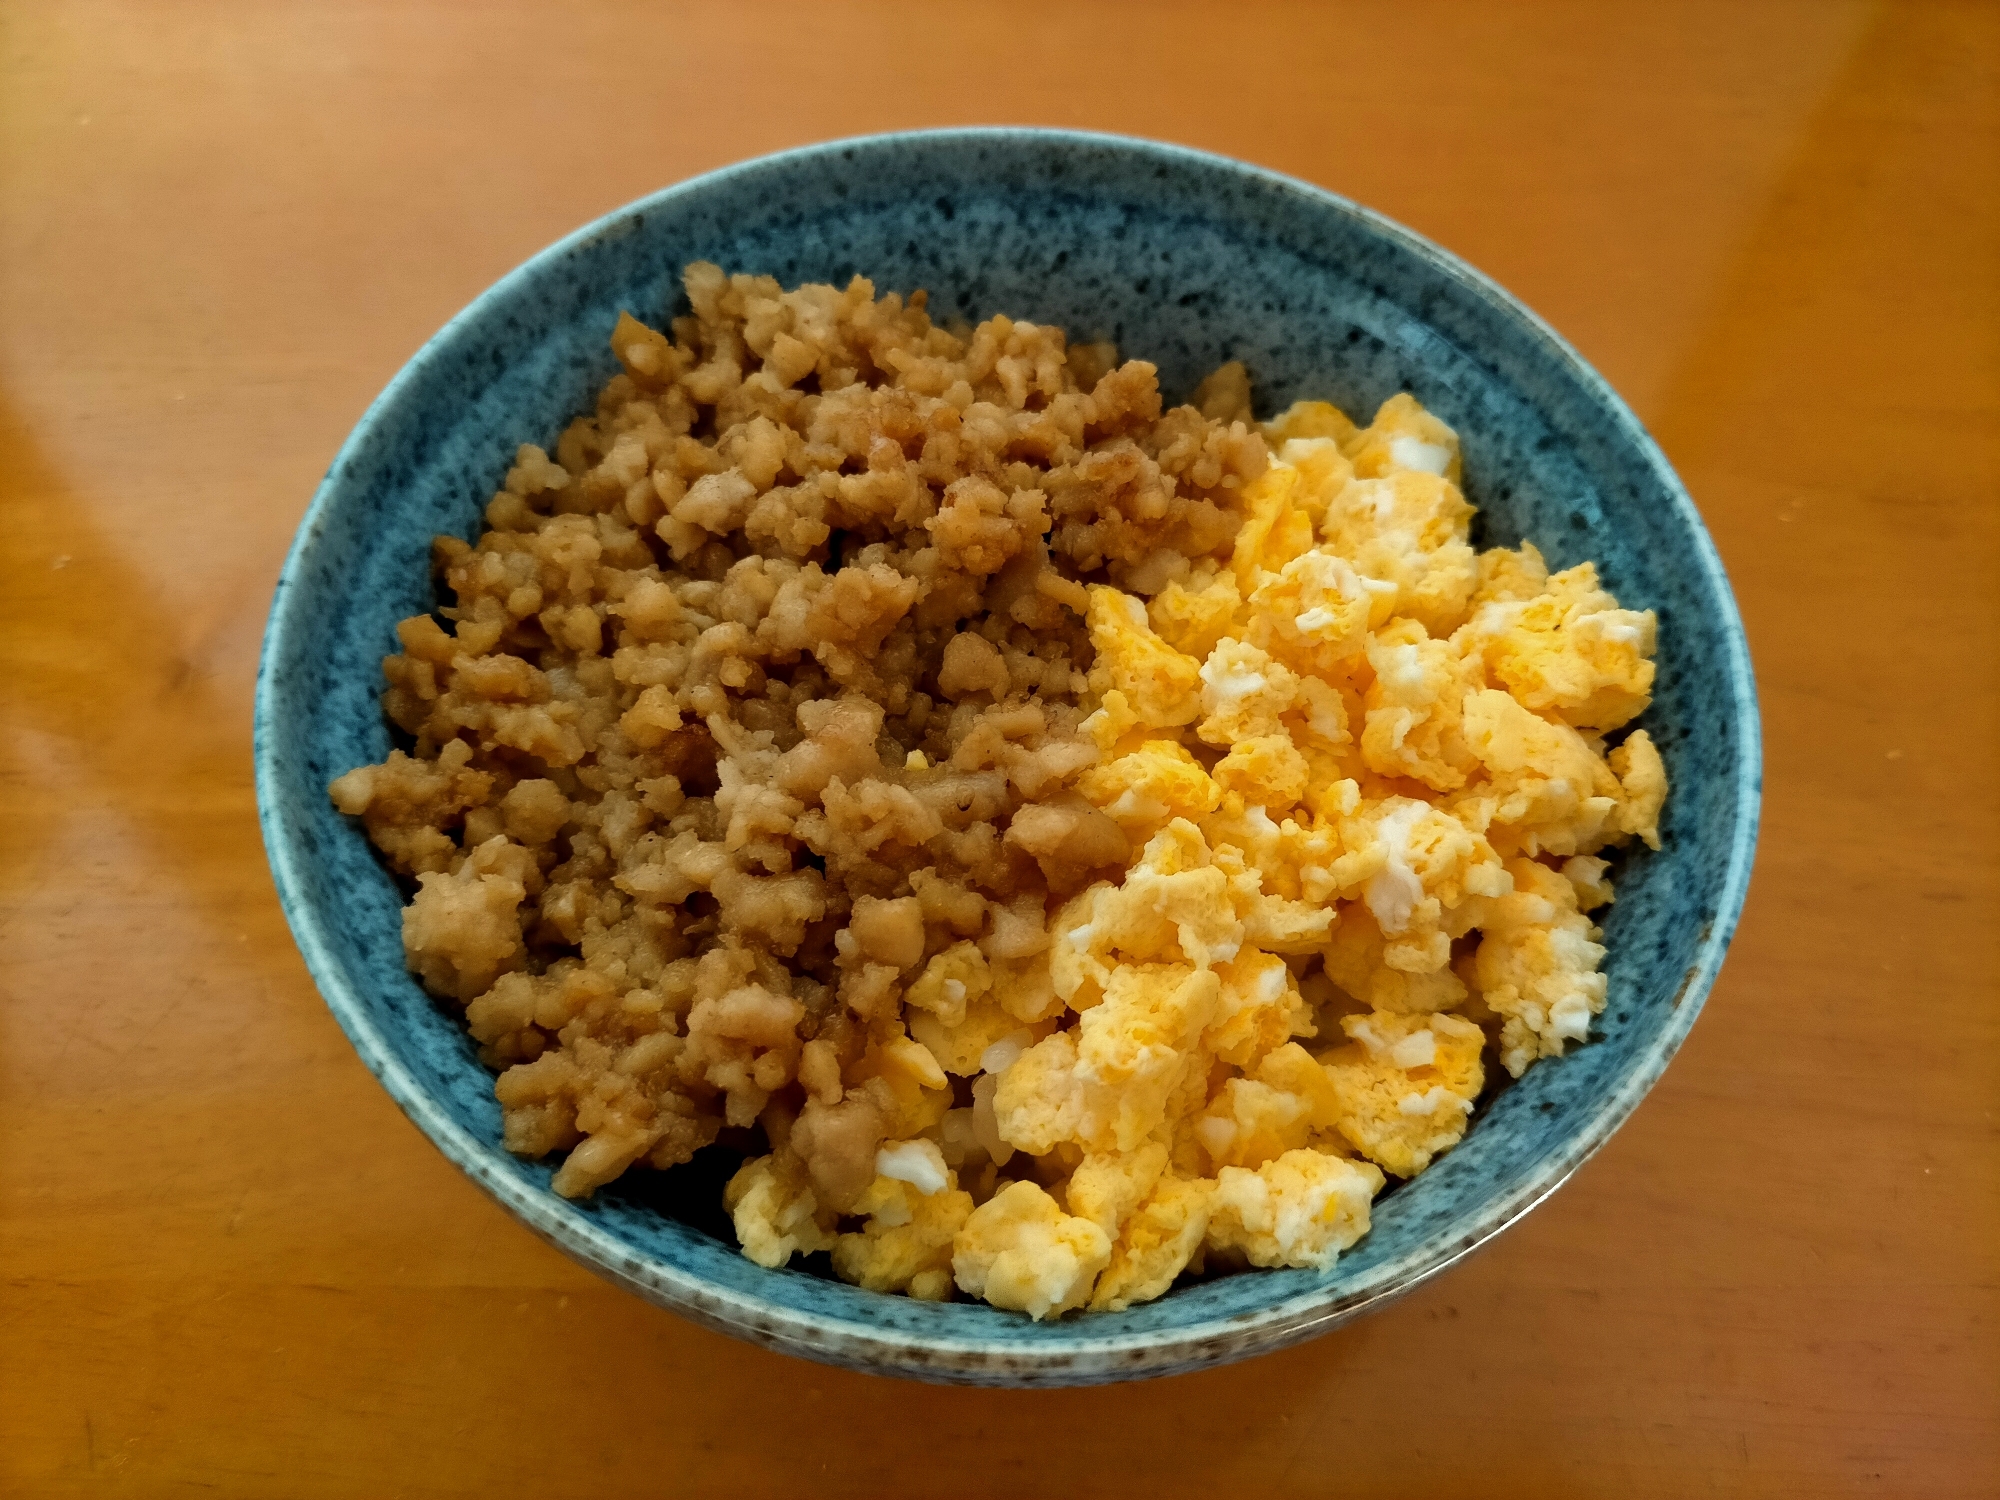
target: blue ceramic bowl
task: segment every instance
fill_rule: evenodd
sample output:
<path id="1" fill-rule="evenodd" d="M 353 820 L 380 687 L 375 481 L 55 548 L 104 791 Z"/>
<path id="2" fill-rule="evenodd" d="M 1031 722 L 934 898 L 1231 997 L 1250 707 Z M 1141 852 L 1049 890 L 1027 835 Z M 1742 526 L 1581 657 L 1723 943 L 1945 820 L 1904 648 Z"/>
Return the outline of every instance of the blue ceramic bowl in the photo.
<path id="1" fill-rule="evenodd" d="M 1695 508 L 1651 439 L 1606 383 L 1533 314 L 1466 265 L 1391 222 L 1316 188 L 1225 159 L 1152 143 L 1055 131 L 995 129 L 888 135 L 791 151 L 700 177 L 615 212 L 516 269 L 461 313 L 393 380 L 345 444 L 304 519 L 275 596 L 257 689 L 255 754 L 262 826 L 281 899 L 312 974 L 364 1062 L 436 1145 L 531 1229 L 611 1280 L 713 1328 L 812 1359 L 930 1380 L 1009 1385 L 1090 1383 L 1198 1368 L 1290 1344 L 1382 1304 L 1463 1256 L 1546 1197 L 1628 1117 L 1685 1037 L 1723 958 L 1749 879 L 1760 796 L 1759 727 L 1750 662 L 1729 586 Z M 427 558 L 433 533 L 472 534 L 519 441 L 552 442 L 614 369 L 606 338 L 620 308 L 657 322 L 676 299 L 680 269 L 697 257 L 792 284 L 870 275 L 880 290 L 929 288 L 937 316 L 1005 313 L 1115 339 L 1125 353 L 1155 361 L 1170 400 L 1227 357 L 1249 365 L 1261 413 L 1319 396 L 1361 415 L 1405 388 L 1458 430 L 1483 546 L 1532 539 L 1557 566 L 1593 558 L 1622 602 L 1660 614 L 1657 696 L 1645 719 L 1673 779 L 1660 853 L 1628 857 L 1606 922 L 1610 1003 L 1590 1043 L 1497 1094 L 1457 1150 L 1376 1206 L 1372 1231 L 1328 1273 L 1266 1270 L 1198 1282 L 1134 1310 L 1038 1324 L 982 1305 L 917 1303 L 746 1261 L 729 1240 L 714 1173 L 639 1174 L 578 1204 L 550 1192 L 551 1167 L 507 1154 L 492 1083 L 458 1021 L 426 996 L 403 966 L 399 893 L 358 828 L 333 811 L 327 782 L 391 747 L 377 699 L 396 620 L 433 605 Z"/>

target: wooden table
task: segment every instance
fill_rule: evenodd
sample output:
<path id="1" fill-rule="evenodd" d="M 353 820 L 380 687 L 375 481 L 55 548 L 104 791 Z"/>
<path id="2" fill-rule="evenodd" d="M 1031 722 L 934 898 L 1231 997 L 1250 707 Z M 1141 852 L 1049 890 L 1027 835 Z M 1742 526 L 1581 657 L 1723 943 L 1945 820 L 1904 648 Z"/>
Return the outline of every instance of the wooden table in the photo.
<path id="1" fill-rule="evenodd" d="M 2000 1151 L 1996 1151 L 2000 858 L 2000 9 L 1990 4 L 1447 5 L 911 4 L 146 6 L 15 2 L 0 20 L 0 642 L 0 1278 L 0 1490 L 10 1495 L 1618 1495 L 1991 1495 L 2000 1491 Z M 1689 1046 L 1633 1122 L 1564 1192 L 1480 1255 L 1387 1311 L 1290 1353 L 1170 1382 L 1066 1394 L 932 1389 L 794 1363 L 707 1333 L 604 1285 L 520 1229 L 412 1130 L 355 1058 L 312 989 L 274 901 L 254 820 L 249 695 L 272 581 L 301 510 L 347 429 L 410 352 L 478 289 L 566 230 L 661 184 L 774 147 L 884 128 L 995 120 L 1101 127 L 1185 141 L 1295 173 L 1380 208 L 1488 269 L 1560 327 L 1635 404 L 1698 496 L 1738 588 L 1763 684 L 1769 785 L 1761 865 L 1733 957 Z"/>

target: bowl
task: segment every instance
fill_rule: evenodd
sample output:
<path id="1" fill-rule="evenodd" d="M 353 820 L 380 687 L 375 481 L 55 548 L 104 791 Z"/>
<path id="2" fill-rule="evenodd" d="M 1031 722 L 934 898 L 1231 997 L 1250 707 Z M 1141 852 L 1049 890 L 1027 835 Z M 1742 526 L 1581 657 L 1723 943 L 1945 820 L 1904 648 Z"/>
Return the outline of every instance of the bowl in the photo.
<path id="1" fill-rule="evenodd" d="M 1546 325 L 1489 280 L 1404 228 L 1315 187 L 1223 158 L 1151 142 L 1049 130 L 974 129 L 876 136 L 788 151 L 684 182 L 608 215 L 514 270 L 457 316 L 394 378 L 348 439 L 308 509 L 276 590 L 256 689 L 255 758 L 261 821 L 278 892 L 309 970 L 363 1061 L 436 1146 L 531 1230 L 617 1284 L 715 1329 L 813 1360 L 929 1380 L 994 1385 L 1075 1385 L 1190 1370 L 1289 1345 L 1381 1305 L 1455 1262 L 1543 1200 L 1630 1115 L 1686 1036 L 1724 955 L 1750 876 L 1760 793 L 1759 728 L 1751 666 L 1729 585 L 1695 508 L 1657 447 L 1613 391 Z M 391 748 L 378 698 L 396 621 L 434 604 L 427 559 L 433 533 L 472 534 L 519 441 L 552 442 L 615 368 L 606 337 L 621 308 L 657 320 L 675 303 L 681 267 L 697 258 L 795 283 L 870 275 L 880 290 L 928 288 L 936 316 L 1008 314 L 1116 340 L 1125 354 L 1155 361 L 1170 401 L 1225 358 L 1249 365 L 1261 415 L 1311 396 L 1363 413 L 1405 388 L 1458 430 L 1482 547 L 1532 539 L 1558 567 L 1593 558 L 1622 603 L 1660 614 L 1657 695 L 1645 718 L 1672 778 L 1660 853 L 1628 856 L 1605 925 L 1610 1002 L 1590 1043 L 1531 1071 L 1483 1105 L 1462 1145 L 1377 1204 L 1371 1232 L 1329 1271 L 1257 1271 L 1184 1284 L 1152 1304 L 1037 1324 L 978 1303 L 929 1304 L 867 1292 L 796 1269 L 763 1270 L 738 1254 L 721 1212 L 716 1171 L 633 1174 L 581 1203 L 553 1194 L 550 1165 L 508 1155 L 493 1087 L 459 1020 L 427 997 L 403 965 L 400 889 L 326 793 L 331 778 Z"/>

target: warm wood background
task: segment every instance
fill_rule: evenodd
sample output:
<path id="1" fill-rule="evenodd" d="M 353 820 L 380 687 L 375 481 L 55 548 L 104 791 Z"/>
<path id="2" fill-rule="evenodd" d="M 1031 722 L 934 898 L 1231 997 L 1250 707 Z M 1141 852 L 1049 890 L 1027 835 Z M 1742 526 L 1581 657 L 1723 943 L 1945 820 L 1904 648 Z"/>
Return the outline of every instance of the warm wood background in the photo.
<path id="1" fill-rule="evenodd" d="M 2000 1494 L 2000 1027 L 2000 693 L 2000 7 L 1990 4 L 1438 5 L 955 3 L 107 5 L 16 1 L 0 9 L 0 702 L 0 1490 L 10 1495 L 907 1495 L 1928 1496 Z M 1299 174 L 1387 211 L 1492 271 L 1576 341 L 1655 428 L 1703 506 L 1742 597 L 1767 712 L 1769 790 L 1761 865 L 1736 950 L 1693 1040 L 1639 1116 L 1569 1187 L 1494 1246 L 1392 1309 L 1306 1347 L 1227 1370 L 1134 1388 L 1037 1394 L 929 1389 L 791 1363 L 706 1333 L 601 1284 L 514 1225 L 409 1127 L 353 1056 L 314 993 L 275 905 L 254 823 L 249 694 L 269 591 L 298 516 L 345 432 L 406 356 L 479 289 L 548 241 L 627 199 L 712 166 L 799 142 L 902 126 L 993 120 L 1101 127 L 1185 141 Z"/>

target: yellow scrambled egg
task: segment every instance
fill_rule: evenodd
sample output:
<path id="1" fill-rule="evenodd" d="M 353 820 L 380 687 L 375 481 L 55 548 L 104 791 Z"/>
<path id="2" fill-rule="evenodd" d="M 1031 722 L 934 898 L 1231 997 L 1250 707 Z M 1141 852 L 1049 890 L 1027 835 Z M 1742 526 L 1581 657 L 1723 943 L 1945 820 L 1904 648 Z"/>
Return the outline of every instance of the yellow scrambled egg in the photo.
<path id="1" fill-rule="evenodd" d="M 1456 435 L 1409 396 L 1396 396 L 1363 428 L 1326 403 L 1300 403 L 1265 428 L 1276 461 L 1244 491 L 1235 544 L 1143 599 L 1100 584 L 1087 595 L 1098 710 L 1084 726 L 1104 754 L 1079 785 L 1140 850 L 1123 877 L 1081 891 L 1050 922 L 1051 947 L 1018 974 L 990 964 L 970 941 L 935 956 L 908 990 L 911 1035 L 881 1047 L 877 1071 L 895 1089 L 908 1139 L 883 1148 L 860 1232 L 837 1233 L 805 1178 L 746 1170 L 729 1200 L 746 1252 L 764 1264 L 826 1248 L 849 1281 L 930 1298 L 959 1291 L 1040 1319 L 1079 1308 L 1118 1309 L 1161 1295 L 1183 1272 L 1210 1264 L 1325 1268 L 1364 1234 L 1385 1174 L 1414 1177 L 1464 1136 L 1493 1058 L 1513 1076 L 1585 1039 L 1607 996 L 1593 911 L 1613 898 L 1602 850 L 1637 840 L 1657 848 L 1666 775 L 1643 730 L 1606 746 L 1650 701 L 1655 617 L 1619 607 L 1588 562 L 1553 574 L 1536 548 L 1473 552 Z M 971 1079 L 972 1107 L 948 1108 L 947 1074 Z"/>

